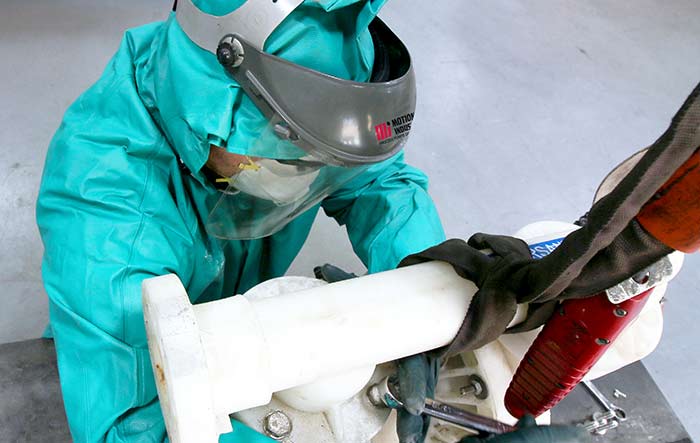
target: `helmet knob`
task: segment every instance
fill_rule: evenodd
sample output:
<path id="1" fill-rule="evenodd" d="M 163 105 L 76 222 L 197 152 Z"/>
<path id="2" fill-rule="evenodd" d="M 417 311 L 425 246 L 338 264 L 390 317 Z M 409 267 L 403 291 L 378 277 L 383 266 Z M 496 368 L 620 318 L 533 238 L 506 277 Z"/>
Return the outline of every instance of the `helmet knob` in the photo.
<path id="1" fill-rule="evenodd" d="M 242 64 L 244 57 L 244 51 L 241 44 L 237 39 L 230 35 L 228 35 L 222 39 L 217 48 L 216 56 L 220 64 L 225 68 L 236 68 Z"/>

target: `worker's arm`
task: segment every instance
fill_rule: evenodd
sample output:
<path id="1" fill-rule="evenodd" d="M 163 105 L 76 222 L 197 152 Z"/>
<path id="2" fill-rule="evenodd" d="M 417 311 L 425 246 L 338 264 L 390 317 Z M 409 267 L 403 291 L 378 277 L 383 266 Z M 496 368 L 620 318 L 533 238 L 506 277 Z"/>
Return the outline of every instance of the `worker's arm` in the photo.
<path id="1" fill-rule="evenodd" d="M 403 153 L 395 157 L 372 167 L 365 173 L 347 184 L 343 188 L 324 200 L 322 205 L 327 214 L 333 217 L 342 225 L 346 225 L 349 237 L 355 252 L 371 273 L 392 269 L 406 256 L 425 249 L 443 241 L 445 237 L 440 220 L 433 202 L 427 192 L 428 182 L 427 177 L 419 170 L 406 164 L 403 160 Z"/>
<path id="2" fill-rule="evenodd" d="M 50 318 L 55 341 L 61 383 L 66 412 L 74 441 L 81 443 L 100 442 L 165 441 L 165 429 L 155 388 L 143 325 L 140 283 L 145 278 L 174 271 L 187 282 L 192 265 L 176 251 L 186 246 L 175 228 L 171 233 L 159 228 L 153 217 L 133 203 L 143 196 L 144 188 L 155 184 L 156 178 L 146 165 L 129 161 L 123 151 L 103 144 L 99 145 L 102 156 L 98 160 L 88 149 L 91 137 L 68 141 L 59 133 L 49 152 L 37 209 L 37 217 L 44 245 L 43 277 L 50 304 Z M 126 164 L 130 166 L 120 177 L 121 184 L 110 191 L 99 182 L 110 183 L 109 175 L 116 171 L 109 164 Z M 138 187 L 135 182 L 141 173 L 144 178 Z M 86 149 L 83 156 L 75 154 L 79 149 Z"/>
<path id="3" fill-rule="evenodd" d="M 54 335 L 65 409 L 74 441 L 78 443 L 164 442 L 167 438 L 149 357 L 142 312 L 141 283 L 143 279 L 169 273 L 177 273 L 195 300 L 208 271 L 199 269 L 196 257 L 206 257 L 203 241 L 190 231 L 183 220 L 184 206 L 176 204 L 176 197 L 169 194 L 167 171 L 158 171 L 157 162 L 139 161 L 119 147 L 100 146 L 99 161 L 87 151 L 80 155 L 73 154 L 87 148 L 87 142 L 73 138 L 66 143 L 59 141 L 51 148 L 38 203 L 37 215 L 45 250 L 43 265 L 43 276 L 50 303 L 51 324 Z M 270 440 L 237 424 L 235 433 L 222 437 L 221 442 Z M 118 176 L 119 183 L 110 183 L 110 175 L 116 171 L 110 165 L 125 166 Z M 67 160 L 72 167 L 64 167 Z"/>

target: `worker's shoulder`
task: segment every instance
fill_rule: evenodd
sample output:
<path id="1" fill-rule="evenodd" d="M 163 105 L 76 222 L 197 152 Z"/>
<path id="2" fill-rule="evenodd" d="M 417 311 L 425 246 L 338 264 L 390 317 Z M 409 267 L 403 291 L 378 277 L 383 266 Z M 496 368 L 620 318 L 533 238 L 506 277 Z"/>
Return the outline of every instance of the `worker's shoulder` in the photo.
<path id="1" fill-rule="evenodd" d="M 129 196 L 121 196 L 125 203 L 136 205 L 141 201 L 145 177 L 155 180 L 153 171 L 161 171 L 157 176 L 165 182 L 176 159 L 153 115 L 153 111 L 143 98 L 138 78 L 146 75 L 138 71 L 145 65 L 140 60 L 151 57 L 149 53 L 153 43 L 158 37 L 162 23 L 153 23 L 126 31 L 119 48 L 98 80 L 79 97 L 67 110 L 51 142 L 47 155 L 42 189 L 58 189 L 61 195 L 70 196 L 71 201 L 90 200 L 97 191 L 113 189 L 132 190 Z M 48 180 L 54 176 L 61 180 Z M 85 185 L 86 181 L 90 183 L 89 189 Z M 85 193 L 85 188 L 92 192 Z"/>
<path id="2" fill-rule="evenodd" d="M 154 41 L 158 36 L 162 23 L 151 23 L 125 32 L 121 45 L 97 81 L 80 95 L 69 107 L 64 115 L 60 126 L 51 144 L 51 149 L 65 150 L 80 144 L 81 156 L 89 155 L 90 147 L 104 149 L 111 145 L 133 152 L 135 141 L 150 148 L 159 147 L 164 141 L 162 132 L 154 120 L 148 99 L 141 96 L 144 89 L 139 83 L 147 81 L 149 74 L 142 72 L 153 56 L 151 53 Z"/>
<path id="3" fill-rule="evenodd" d="M 155 59 L 158 55 L 159 42 L 166 31 L 167 22 L 155 22 L 125 30 L 117 50 L 109 61 L 100 78 L 80 97 L 82 98 L 91 93 L 112 93 L 117 86 L 129 86 L 131 90 L 138 91 L 137 84 L 150 74 L 149 66 L 155 63 Z"/>
<path id="4" fill-rule="evenodd" d="M 126 100 L 126 104 L 132 108 L 146 107 L 140 96 L 140 91 L 149 89 L 147 83 L 152 83 L 153 70 L 159 51 L 159 42 L 163 37 L 165 30 L 166 22 L 156 22 L 126 30 L 117 50 L 108 63 L 100 77 L 94 84 L 83 93 L 69 110 L 74 110 L 78 107 L 94 104 L 105 108 L 116 107 Z M 109 100 L 109 103 L 100 103 Z"/>

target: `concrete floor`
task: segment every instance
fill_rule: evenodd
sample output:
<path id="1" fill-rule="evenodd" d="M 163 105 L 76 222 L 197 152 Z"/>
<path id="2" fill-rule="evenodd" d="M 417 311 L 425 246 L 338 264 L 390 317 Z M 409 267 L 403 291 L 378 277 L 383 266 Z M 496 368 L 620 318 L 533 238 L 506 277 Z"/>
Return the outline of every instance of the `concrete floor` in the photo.
<path id="1" fill-rule="evenodd" d="M 655 140 L 700 77 L 700 3 L 696 0 L 637 0 L 629 3 L 598 0 L 505 0 L 429 2 L 417 0 L 393 0 L 382 14 L 413 51 L 419 82 L 419 106 L 407 158 L 430 175 L 433 194 L 449 237 L 466 237 L 478 231 L 509 233 L 530 222 L 547 219 L 572 221 L 588 208 L 598 183 L 617 162 Z M 34 222 L 34 206 L 46 148 L 67 106 L 99 76 L 126 28 L 166 17 L 170 1 L 3 0 L 0 4 L 0 175 L 0 211 L 5 219 L 0 227 L 0 281 L 5 288 L 0 316 L 0 344 L 39 336 L 48 318 L 40 272 L 41 245 Z M 694 438 L 700 442 L 697 339 L 700 335 L 698 295 L 700 288 L 700 255 L 690 256 L 668 293 L 665 337 L 656 352 L 644 361 Z M 314 264 L 331 262 L 358 272 L 364 271 L 339 228 L 321 216 L 308 243 L 289 273 L 309 275 Z"/>

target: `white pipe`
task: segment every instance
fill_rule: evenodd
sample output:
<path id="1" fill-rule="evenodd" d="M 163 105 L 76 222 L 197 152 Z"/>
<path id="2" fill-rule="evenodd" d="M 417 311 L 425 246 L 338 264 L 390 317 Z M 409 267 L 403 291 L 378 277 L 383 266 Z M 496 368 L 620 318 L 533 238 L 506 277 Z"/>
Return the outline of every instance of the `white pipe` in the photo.
<path id="1" fill-rule="evenodd" d="M 172 274 L 143 281 L 144 313 L 153 361 L 160 395 L 167 421 L 182 414 L 177 410 L 182 404 L 191 414 L 195 405 L 217 417 L 217 421 L 207 424 L 195 420 L 198 428 L 222 433 L 230 430 L 227 414 L 267 404 L 273 393 L 353 370 L 372 366 L 446 345 L 454 338 L 464 318 L 471 299 L 476 291 L 474 284 L 458 276 L 450 265 L 440 262 L 431 262 L 260 300 L 250 300 L 243 296 L 192 306 L 178 278 Z M 188 380 L 188 392 L 172 391 L 184 379 Z M 210 399 L 201 398 L 208 390 Z"/>
<path id="2" fill-rule="evenodd" d="M 145 280 L 143 284 L 143 304 L 150 351 L 160 399 L 172 443 L 217 442 L 219 434 L 231 431 L 228 414 L 267 404 L 274 393 L 365 368 L 446 345 L 455 337 L 477 288 L 473 283 L 458 276 L 449 264 L 441 262 L 426 263 L 267 298 L 239 296 L 192 307 L 178 276 L 170 275 Z M 520 308 L 514 324 L 522 319 L 525 310 Z"/>
<path id="3" fill-rule="evenodd" d="M 458 276 L 449 265 L 442 263 L 428 263 L 411 267 L 351 280 L 251 303 L 266 338 L 266 352 L 270 386 L 273 392 L 308 383 L 323 377 L 344 372 L 350 369 L 374 365 L 445 345 L 455 337 L 476 288 L 472 283 Z"/>

